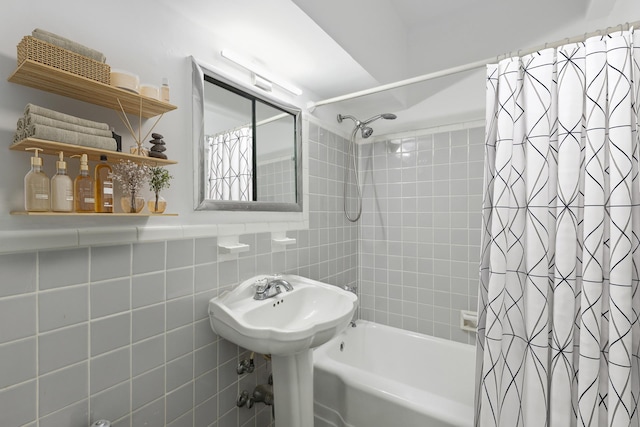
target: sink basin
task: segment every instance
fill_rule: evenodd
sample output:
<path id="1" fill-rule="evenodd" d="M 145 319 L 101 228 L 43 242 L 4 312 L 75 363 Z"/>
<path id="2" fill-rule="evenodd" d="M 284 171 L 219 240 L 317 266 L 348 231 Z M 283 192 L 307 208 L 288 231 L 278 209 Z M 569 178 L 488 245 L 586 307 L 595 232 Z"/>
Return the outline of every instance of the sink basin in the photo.
<path id="1" fill-rule="evenodd" d="M 292 291 L 285 291 L 273 297 L 263 300 L 254 300 L 255 282 L 269 276 L 261 275 L 247 280 L 232 290 L 210 300 L 209 311 L 211 326 L 218 335 L 244 348 L 264 354 L 279 355 L 289 355 L 320 346 L 344 330 L 351 320 L 357 305 L 357 296 L 338 287 L 295 275 L 282 275 L 281 278 L 289 282 L 293 287 Z"/>
<path id="2" fill-rule="evenodd" d="M 262 275 L 249 279 L 230 291 L 210 300 L 209 313 L 211 326 L 218 335 L 248 350 L 271 355 L 275 411 L 279 427 L 293 427 L 312 426 L 314 422 L 313 407 L 313 362 L 312 349 L 328 341 L 345 329 L 351 320 L 357 306 L 357 295 L 338 287 L 295 275 L 283 275 L 279 277 L 292 284 L 293 289 L 263 300 L 254 299 L 257 281 L 270 276 Z"/>

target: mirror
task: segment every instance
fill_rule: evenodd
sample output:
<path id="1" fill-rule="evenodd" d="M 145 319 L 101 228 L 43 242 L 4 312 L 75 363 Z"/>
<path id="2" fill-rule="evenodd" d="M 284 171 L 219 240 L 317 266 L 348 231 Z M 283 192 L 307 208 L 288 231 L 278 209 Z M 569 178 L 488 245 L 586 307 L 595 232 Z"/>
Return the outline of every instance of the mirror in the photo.
<path id="1" fill-rule="evenodd" d="M 193 94 L 194 176 L 195 187 L 194 206 L 196 210 L 302 211 L 302 193 L 301 114 L 300 110 L 245 86 L 211 67 L 192 58 Z"/>

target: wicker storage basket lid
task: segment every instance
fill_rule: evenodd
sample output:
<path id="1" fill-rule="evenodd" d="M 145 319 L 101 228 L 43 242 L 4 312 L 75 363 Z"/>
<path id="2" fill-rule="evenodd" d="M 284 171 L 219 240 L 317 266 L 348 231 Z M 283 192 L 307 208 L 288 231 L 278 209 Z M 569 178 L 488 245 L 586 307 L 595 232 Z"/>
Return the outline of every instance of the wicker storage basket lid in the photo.
<path id="1" fill-rule="evenodd" d="M 17 62 L 19 67 L 26 60 L 34 61 L 93 80 L 106 84 L 110 84 L 110 66 L 79 54 L 67 50 L 30 36 L 25 36 L 17 46 Z"/>

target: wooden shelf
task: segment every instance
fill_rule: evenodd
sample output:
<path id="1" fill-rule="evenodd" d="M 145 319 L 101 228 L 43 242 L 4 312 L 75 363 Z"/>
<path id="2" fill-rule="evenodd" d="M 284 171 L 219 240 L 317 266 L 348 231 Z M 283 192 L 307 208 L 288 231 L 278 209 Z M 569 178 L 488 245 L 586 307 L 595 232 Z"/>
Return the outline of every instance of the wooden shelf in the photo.
<path id="1" fill-rule="evenodd" d="M 119 160 L 130 160 L 134 162 L 147 164 L 153 166 L 159 166 L 177 164 L 175 160 L 169 160 L 140 156 L 122 152 L 118 152 L 82 146 L 51 141 L 34 138 L 27 138 L 13 144 L 9 147 L 11 150 L 26 152 L 24 148 L 34 147 L 43 149 L 43 154 L 53 155 L 57 155 L 58 152 L 63 151 L 66 157 L 78 154 L 87 154 L 89 160 L 99 161 L 101 155 L 106 155 L 109 163 L 113 163 Z"/>
<path id="2" fill-rule="evenodd" d="M 119 100 L 125 112 L 132 114 L 139 115 L 142 107 L 142 117 L 150 118 L 178 108 L 173 105 L 162 101 L 147 97 L 61 70 L 30 60 L 25 60 L 8 79 L 8 81 L 79 100 L 120 111 Z"/>
<path id="3" fill-rule="evenodd" d="M 168 214 L 132 213 L 124 213 L 120 212 L 112 213 L 94 213 L 90 212 L 86 213 L 78 212 L 39 212 L 17 211 L 10 211 L 11 215 L 30 216 L 84 216 L 95 217 L 99 216 L 104 217 L 121 217 L 125 216 L 132 217 L 164 217 L 169 216 L 174 217 L 179 215 L 177 214 Z"/>

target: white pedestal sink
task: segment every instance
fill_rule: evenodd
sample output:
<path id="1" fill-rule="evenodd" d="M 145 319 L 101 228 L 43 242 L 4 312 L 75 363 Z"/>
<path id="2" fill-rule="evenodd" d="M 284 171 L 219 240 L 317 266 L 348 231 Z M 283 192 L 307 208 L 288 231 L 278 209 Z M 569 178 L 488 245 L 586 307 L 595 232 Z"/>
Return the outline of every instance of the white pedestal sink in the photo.
<path id="1" fill-rule="evenodd" d="M 357 306 L 357 296 L 338 287 L 295 275 L 278 276 L 293 285 L 293 290 L 286 292 L 283 288 L 281 293 L 265 300 L 254 300 L 256 281 L 270 277 L 262 274 L 245 281 L 232 290 L 210 300 L 209 313 L 211 326 L 218 335 L 246 349 L 265 354 L 271 354 L 273 374 L 276 423 L 278 427 L 292 427 L 313 426 L 313 364 L 312 349 L 328 341 L 345 329 L 351 320 Z"/>

